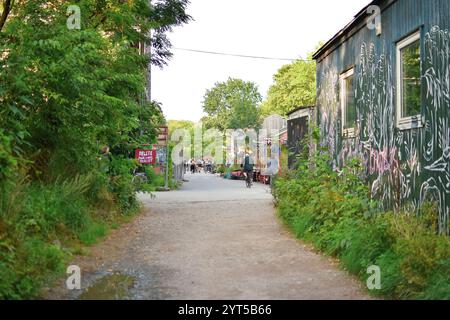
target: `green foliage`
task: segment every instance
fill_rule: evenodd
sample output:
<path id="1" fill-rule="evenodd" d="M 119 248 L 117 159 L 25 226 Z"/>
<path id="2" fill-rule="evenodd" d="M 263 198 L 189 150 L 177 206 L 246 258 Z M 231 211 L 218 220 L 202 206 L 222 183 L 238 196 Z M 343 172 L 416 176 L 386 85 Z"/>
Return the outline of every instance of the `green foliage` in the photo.
<path id="1" fill-rule="evenodd" d="M 224 131 L 227 129 L 238 129 L 253 128 L 257 129 L 259 126 L 259 119 L 260 113 L 259 108 L 262 98 L 255 83 L 251 82 L 246 82 L 240 79 L 234 79 L 230 78 L 225 82 L 217 82 L 213 88 L 206 91 L 203 104 L 203 109 L 207 116 L 201 120 L 206 128 L 216 128 Z"/>
<path id="2" fill-rule="evenodd" d="M 3 130 L 0 130 L 0 181 L 4 181 L 11 177 L 17 168 L 17 159 L 13 155 L 12 147 L 11 143 L 13 138 L 4 133 Z"/>
<path id="3" fill-rule="evenodd" d="M 13 190 L 9 190 L 9 195 L 16 195 L 16 200 L 8 203 L 2 202 L 0 222 L 0 298 L 12 299 L 36 297 L 42 285 L 51 283 L 52 278 L 61 273 L 69 256 L 69 250 L 60 248 L 62 243 L 68 246 L 79 241 L 88 244 L 94 243 L 97 238 L 102 237 L 105 233 L 105 229 L 100 231 L 99 226 L 103 224 L 100 220 L 106 218 L 99 216 L 83 195 L 88 193 L 87 184 L 91 177 L 81 177 L 70 180 L 62 181 L 56 184 L 46 185 L 35 183 L 18 184 Z"/>
<path id="4" fill-rule="evenodd" d="M 146 169 L 149 184 L 152 188 L 152 190 L 156 190 L 159 187 L 163 187 L 165 183 L 165 178 L 163 174 L 157 174 L 152 167 L 148 167 L 147 170 Z"/>
<path id="5" fill-rule="evenodd" d="M 17 221 L 17 229 L 23 229 L 19 231 L 24 234 L 33 234 L 47 240 L 54 239 L 57 233 L 62 232 L 57 228 L 67 228 L 73 230 L 80 230 L 87 226 L 86 216 L 87 204 L 80 197 L 75 194 L 66 194 L 61 186 L 54 186 L 46 187 L 39 185 L 30 185 L 25 196 L 23 208 Z"/>
<path id="6" fill-rule="evenodd" d="M 8 299 L 33 298 L 38 294 L 40 288 L 57 275 L 62 274 L 65 269 L 64 264 L 67 258 L 66 254 L 56 245 L 50 245 L 37 238 L 28 238 L 19 246 L 6 252 L 1 249 L 0 254 L 0 299 Z"/>
<path id="7" fill-rule="evenodd" d="M 79 233 L 79 238 L 82 243 L 89 245 L 94 244 L 96 243 L 98 238 L 101 238 L 105 236 L 107 232 L 107 228 L 104 223 L 95 222 L 91 223 L 90 223 L 86 229 Z"/>
<path id="8" fill-rule="evenodd" d="M 274 76 L 274 84 L 269 88 L 267 99 L 262 103 L 261 108 L 262 114 L 266 116 L 274 114 L 278 114 L 284 116 L 289 112 L 296 108 L 303 106 L 310 106 L 315 105 L 316 97 L 316 66 L 315 62 L 312 58 L 312 54 L 309 54 L 307 61 L 298 60 L 288 65 L 282 66 Z"/>
<path id="9" fill-rule="evenodd" d="M 345 268 L 365 281 L 368 277 L 367 268 L 377 264 L 381 269 L 382 290 L 371 291 L 372 294 L 401 299 L 448 299 L 450 292 L 450 238 L 437 234 L 437 209 L 432 206 L 424 206 L 418 214 L 410 212 L 377 212 L 377 202 L 370 199 L 369 189 L 359 177 L 361 169 L 358 160 L 349 160 L 341 172 L 334 172 L 330 165 L 330 159 L 325 150 L 320 150 L 315 154 L 307 158 L 308 151 L 299 159 L 296 170 L 289 172 L 276 180 L 274 192 L 280 216 L 292 229 L 298 237 L 312 243 L 318 248 L 328 254 L 338 257 Z"/>
<path id="10" fill-rule="evenodd" d="M 221 174 L 225 174 L 226 170 L 225 166 L 224 165 L 220 165 L 216 170 L 216 172 Z"/>
<path id="11" fill-rule="evenodd" d="M 124 156 L 118 156 L 112 158 L 111 165 L 111 191 L 117 195 L 116 201 L 119 207 L 124 214 L 132 213 L 138 207 L 138 203 L 135 194 L 136 189 L 132 182 L 133 175 L 132 174 L 133 169 L 137 166 L 134 159 L 125 158 Z"/>
<path id="12" fill-rule="evenodd" d="M 133 159 L 135 149 L 156 140 L 155 127 L 164 121 L 160 104 L 145 100 L 148 64 L 163 66 L 171 55 L 167 32 L 191 19 L 186 13 L 187 0 L 165 0 L 152 3 L 151 8 L 148 0 L 113 1 L 87 0 L 75 1 L 81 10 L 81 30 L 69 30 L 66 26 L 68 2 L 56 0 L 21 0 L 8 2 L 11 6 L 0 19 L 0 260 L 0 298 L 14 299 L 35 297 L 44 283 L 58 273 L 73 244 L 85 243 L 90 244 L 106 234 L 109 225 L 136 212 L 139 207 L 132 172 L 138 166 Z M 152 56 L 143 55 L 139 48 L 140 43 L 152 47 Z M 63 248 L 52 243 L 64 244 Z"/>
<path id="13" fill-rule="evenodd" d="M 24 271 L 19 283 L 17 284 L 18 290 L 26 292 L 26 296 L 32 296 L 36 287 L 36 283 L 42 283 L 46 280 L 46 276 L 42 276 L 42 270 L 53 270 L 60 273 L 64 271 L 64 254 L 58 246 L 54 245 L 48 245 L 36 238 L 32 238 L 24 243 L 23 247 L 19 248 L 17 253 L 19 261 L 23 259 L 23 261 L 18 264 L 20 265 L 28 266 Z"/>
<path id="14" fill-rule="evenodd" d="M 169 132 L 172 133 L 179 129 L 183 129 L 187 130 L 193 134 L 194 127 L 194 123 L 192 121 L 180 120 L 168 120 L 168 122 Z"/>

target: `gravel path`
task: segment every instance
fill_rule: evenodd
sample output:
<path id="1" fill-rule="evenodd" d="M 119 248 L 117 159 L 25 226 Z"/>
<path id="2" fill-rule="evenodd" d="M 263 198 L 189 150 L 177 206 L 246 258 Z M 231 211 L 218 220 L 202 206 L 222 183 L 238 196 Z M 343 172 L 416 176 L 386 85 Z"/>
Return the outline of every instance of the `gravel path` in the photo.
<path id="1" fill-rule="evenodd" d="M 73 263 L 81 267 L 83 289 L 95 285 L 103 277 L 116 273 L 130 277 L 134 281 L 126 281 L 127 286 L 122 293 L 110 298 L 141 299 L 367 299 L 368 297 L 357 281 L 338 268 L 335 262 L 315 253 L 309 248 L 296 240 L 290 232 L 286 230 L 276 217 L 268 187 L 257 184 L 251 189 L 246 189 L 243 181 L 229 181 L 210 175 L 198 174 L 186 177 L 189 181 L 180 190 L 166 193 L 158 193 L 154 199 L 145 195 L 139 196 L 145 207 L 145 213 L 126 226 L 111 233 L 104 242 L 92 248 L 90 255 L 77 258 Z M 61 285 L 48 291 L 45 296 L 50 299 L 79 299 L 82 291 L 67 291 L 61 280 Z M 105 297 L 92 291 L 89 298 Z M 120 282 L 106 285 L 113 288 L 120 287 Z"/>

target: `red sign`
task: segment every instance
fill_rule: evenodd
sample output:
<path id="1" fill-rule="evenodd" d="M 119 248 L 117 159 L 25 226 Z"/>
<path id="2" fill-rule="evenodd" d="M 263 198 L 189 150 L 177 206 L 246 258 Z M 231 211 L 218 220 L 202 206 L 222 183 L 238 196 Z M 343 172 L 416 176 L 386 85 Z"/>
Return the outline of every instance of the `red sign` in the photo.
<path id="1" fill-rule="evenodd" d="M 141 150 L 139 149 L 135 151 L 135 157 L 141 165 L 142 164 L 155 164 L 156 162 L 156 150 Z"/>

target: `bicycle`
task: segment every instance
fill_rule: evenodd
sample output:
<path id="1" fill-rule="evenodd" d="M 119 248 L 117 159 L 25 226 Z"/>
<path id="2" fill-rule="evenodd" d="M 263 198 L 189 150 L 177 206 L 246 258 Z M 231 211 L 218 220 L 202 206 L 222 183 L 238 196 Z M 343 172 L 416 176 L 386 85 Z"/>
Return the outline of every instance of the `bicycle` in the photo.
<path id="1" fill-rule="evenodd" d="M 147 184 L 148 182 L 148 178 L 145 172 L 137 172 L 138 169 L 137 168 L 133 170 L 133 174 L 132 183 L 138 191 L 141 190 L 141 186 Z"/>
<path id="2" fill-rule="evenodd" d="M 247 188 L 251 188 L 252 186 L 252 176 L 253 176 L 252 172 L 248 171 L 249 172 L 244 172 L 246 185 Z"/>

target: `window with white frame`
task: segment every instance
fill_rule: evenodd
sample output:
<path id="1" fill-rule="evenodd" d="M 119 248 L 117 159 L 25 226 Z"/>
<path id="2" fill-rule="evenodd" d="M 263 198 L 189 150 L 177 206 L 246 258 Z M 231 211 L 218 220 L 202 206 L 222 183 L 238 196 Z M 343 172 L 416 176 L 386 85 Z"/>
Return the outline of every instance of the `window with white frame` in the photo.
<path id="1" fill-rule="evenodd" d="M 354 69 L 352 68 L 340 76 L 340 85 L 342 120 L 342 131 L 344 137 L 354 137 L 357 117 L 356 112 L 355 90 L 354 85 Z"/>
<path id="2" fill-rule="evenodd" d="M 421 107 L 422 109 L 421 100 L 422 102 L 421 91 L 421 53 L 420 30 L 410 36 L 399 42 L 398 42 L 396 51 L 397 59 L 397 117 L 397 126 L 401 129 L 408 129 L 422 126 Z"/>

